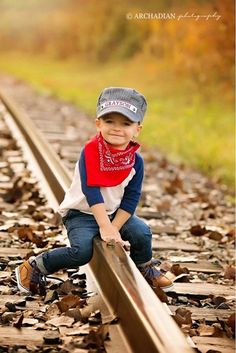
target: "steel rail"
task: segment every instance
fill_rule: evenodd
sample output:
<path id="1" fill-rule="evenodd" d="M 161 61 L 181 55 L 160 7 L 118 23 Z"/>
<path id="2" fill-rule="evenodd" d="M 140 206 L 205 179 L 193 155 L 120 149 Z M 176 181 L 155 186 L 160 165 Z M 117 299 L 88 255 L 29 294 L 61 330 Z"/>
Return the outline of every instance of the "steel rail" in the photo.
<path id="1" fill-rule="evenodd" d="M 93 257 L 90 263 L 90 267 L 94 275 L 95 279 L 113 314 L 119 317 L 122 330 L 132 351 L 136 353 L 141 353 L 145 352 L 150 353 L 188 353 L 193 352 L 182 332 L 172 318 L 168 314 L 160 301 L 138 270 L 133 262 L 120 245 L 116 245 L 113 248 L 107 247 L 105 243 L 97 239 L 94 243 L 94 252 Z M 1 90 L 0 97 L 29 145 L 51 187 L 56 199 L 60 202 L 63 198 L 65 192 L 71 184 L 71 177 L 50 145 L 45 140 L 34 124 L 26 114 L 15 103 L 6 93 Z"/>

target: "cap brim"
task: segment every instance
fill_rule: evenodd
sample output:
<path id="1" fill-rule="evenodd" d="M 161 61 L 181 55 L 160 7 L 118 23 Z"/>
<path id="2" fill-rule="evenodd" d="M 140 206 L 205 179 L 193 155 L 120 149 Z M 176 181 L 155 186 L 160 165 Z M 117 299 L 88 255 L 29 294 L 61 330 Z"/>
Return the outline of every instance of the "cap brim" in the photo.
<path id="1" fill-rule="evenodd" d="M 113 107 L 115 106 L 110 106 L 112 107 L 107 107 L 103 109 L 103 110 L 99 112 L 101 113 L 97 113 L 97 118 L 99 118 L 109 113 L 119 113 L 125 116 L 130 120 L 133 122 L 137 122 L 135 123 L 141 122 L 140 118 L 134 113 L 130 110 L 126 108 L 119 106 Z"/>

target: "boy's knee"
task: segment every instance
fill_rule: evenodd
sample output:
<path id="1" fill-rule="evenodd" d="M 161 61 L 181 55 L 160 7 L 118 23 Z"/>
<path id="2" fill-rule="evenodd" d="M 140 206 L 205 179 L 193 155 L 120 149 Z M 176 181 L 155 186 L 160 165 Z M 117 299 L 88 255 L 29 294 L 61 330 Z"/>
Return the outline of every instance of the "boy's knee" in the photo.
<path id="1" fill-rule="evenodd" d="M 143 224 L 142 227 L 137 227 L 134 231 L 134 235 L 137 242 L 143 243 L 147 243 L 151 242 L 152 237 L 152 233 L 149 226 L 145 224 Z"/>
<path id="2" fill-rule="evenodd" d="M 152 234 L 149 228 L 146 228 L 146 229 L 139 233 L 138 232 L 139 237 L 143 239 L 145 241 L 151 241 L 152 237 Z"/>
<path id="3" fill-rule="evenodd" d="M 92 249 L 84 249 L 80 247 L 74 247 L 76 246 L 72 247 L 71 248 L 70 252 L 71 260 L 75 266 L 81 266 L 86 264 L 91 260 L 93 252 L 92 253 Z"/>

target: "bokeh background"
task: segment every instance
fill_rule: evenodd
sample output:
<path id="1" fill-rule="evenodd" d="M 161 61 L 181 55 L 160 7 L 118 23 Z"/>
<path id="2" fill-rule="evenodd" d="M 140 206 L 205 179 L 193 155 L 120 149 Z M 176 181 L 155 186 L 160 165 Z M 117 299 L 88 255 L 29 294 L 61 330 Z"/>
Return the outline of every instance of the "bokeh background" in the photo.
<path id="1" fill-rule="evenodd" d="M 163 151 L 174 161 L 186 163 L 201 170 L 217 180 L 233 187 L 234 181 L 234 0 L 121 0 L 117 1 L 111 0 L 0 0 L 0 74 L 9 74 L 29 82 L 43 94 L 53 94 L 68 101 L 72 101 L 94 118 L 97 98 L 103 88 L 109 86 L 131 86 L 145 94 L 149 104 L 148 111 L 141 137 L 141 142 L 146 145 Z M 196 19 L 197 14 L 203 16 Z M 152 19 L 154 13 L 157 18 Z"/>

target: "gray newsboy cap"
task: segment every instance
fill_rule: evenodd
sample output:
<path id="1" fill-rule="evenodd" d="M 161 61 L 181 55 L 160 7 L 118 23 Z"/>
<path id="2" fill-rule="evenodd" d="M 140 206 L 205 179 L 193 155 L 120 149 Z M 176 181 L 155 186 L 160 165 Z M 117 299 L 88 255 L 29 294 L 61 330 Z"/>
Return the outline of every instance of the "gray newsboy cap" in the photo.
<path id="1" fill-rule="evenodd" d="M 134 122 L 142 122 L 147 108 L 147 103 L 145 97 L 134 89 L 130 88 L 118 87 L 110 87 L 104 89 L 100 95 L 98 99 L 97 108 L 97 119 L 109 113 L 116 112 L 121 114 L 125 116 L 129 119 Z"/>

